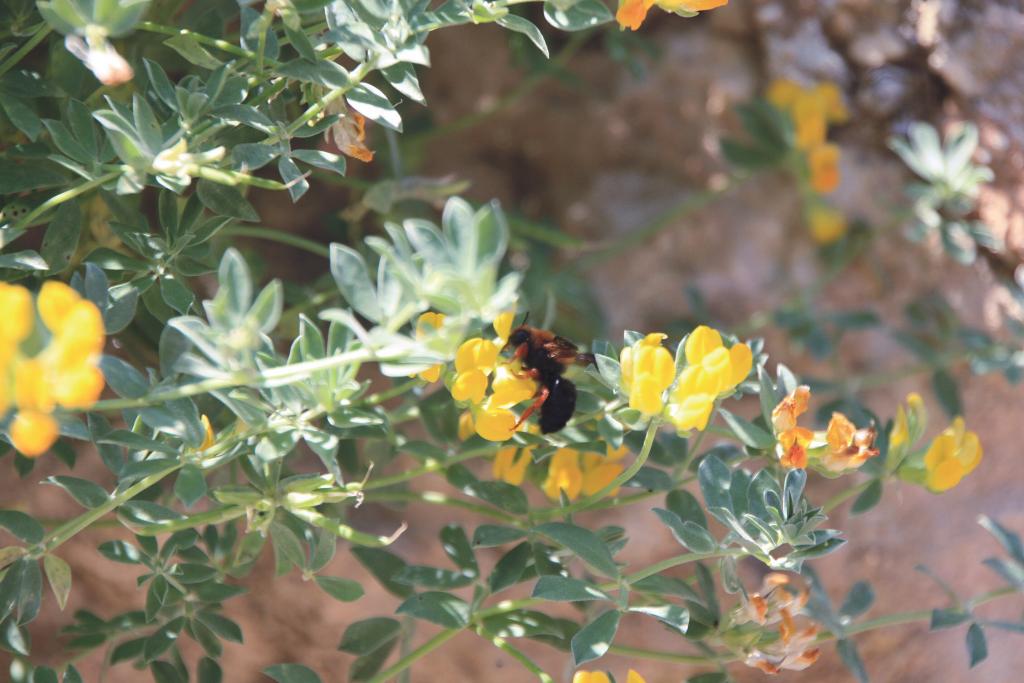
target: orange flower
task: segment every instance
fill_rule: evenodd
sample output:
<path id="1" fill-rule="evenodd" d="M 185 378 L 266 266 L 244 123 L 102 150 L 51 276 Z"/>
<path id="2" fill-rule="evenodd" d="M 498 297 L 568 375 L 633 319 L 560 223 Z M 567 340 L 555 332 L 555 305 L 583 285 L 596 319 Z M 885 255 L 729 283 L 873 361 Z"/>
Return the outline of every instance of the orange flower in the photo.
<path id="1" fill-rule="evenodd" d="M 807 448 L 813 438 L 813 434 L 810 430 L 797 426 L 798 417 L 807 411 L 810 394 L 808 386 L 799 386 L 785 398 L 772 411 L 772 421 L 778 440 L 782 447 L 782 453 L 780 457 L 780 463 L 786 467 L 795 468 L 805 468 L 807 463 Z"/>
<path id="2" fill-rule="evenodd" d="M 796 427 L 798 417 L 807 411 L 810 394 L 809 386 L 799 386 L 779 403 L 772 411 L 772 422 L 777 434 L 787 431 Z"/>
<path id="3" fill-rule="evenodd" d="M 811 623 L 801 628 L 797 625 L 795 617 L 803 614 L 809 597 L 807 589 L 794 586 L 789 576 L 774 571 L 765 577 L 760 591 L 745 599 L 737 611 L 736 620 L 741 623 L 751 621 L 763 626 L 778 623 L 779 639 L 762 649 L 755 649 L 749 652 L 745 664 L 769 674 L 778 674 L 782 669 L 801 670 L 816 662 L 820 653 L 817 648 L 811 648 L 818 634 L 818 625 Z"/>
<path id="4" fill-rule="evenodd" d="M 820 194 L 826 194 L 834 191 L 840 183 L 840 175 L 839 166 L 840 150 L 837 145 L 830 143 L 823 143 L 810 149 L 807 156 L 810 173 L 810 184 L 813 190 Z"/>
<path id="5" fill-rule="evenodd" d="M 828 446 L 828 450 L 822 457 L 822 463 L 828 471 L 839 472 L 860 467 L 866 460 L 879 454 L 877 449 L 872 448 L 875 437 L 875 430 L 871 428 L 857 429 L 853 423 L 841 413 L 835 412 L 832 416 L 826 432 L 826 439 Z"/>
<path id="6" fill-rule="evenodd" d="M 807 464 L 807 448 L 813 438 L 813 434 L 810 430 L 800 427 L 795 427 L 778 436 L 783 449 L 783 453 L 779 460 L 783 466 L 795 469 L 805 468 Z"/>
<path id="7" fill-rule="evenodd" d="M 616 15 L 616 19 L 622 29 L 628 28 L 635 31 L 641 26 L 649 10 L 656 5 L 669 12 L 683 14 L 711 10 L 728 4 L 728 0 L 621 0 Z"/>
<path id="8" fill-rule="evenodd" d="M 327 114 L 337 114 L 341 117 L 325 131 L 325 138 L 331 140 L 340 151 L 347 156 L 369 163 L 374 157 L 374 152 L 365 145 L 366 134 L 365 129 L 365 118 L 359 113 L 349 110 L 343 101 L 338 99 L 328 105 Z"/>

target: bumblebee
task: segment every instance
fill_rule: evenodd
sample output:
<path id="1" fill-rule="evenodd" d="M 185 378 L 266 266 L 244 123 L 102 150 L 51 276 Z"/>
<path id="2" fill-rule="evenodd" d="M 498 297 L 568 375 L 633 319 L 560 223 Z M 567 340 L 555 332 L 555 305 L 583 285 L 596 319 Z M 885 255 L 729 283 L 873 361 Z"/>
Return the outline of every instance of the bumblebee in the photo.
<path id="1" fill-rule="evenodd" d="M 574 343 L 549 331 L 523 324 L 511 331 L 505 349 L 514 348 L 513 358 L 521 362 L 525 375 L 537 381 L 539 388 L 533 403 L 525 410 L 516 425 L 516 429 L 532 414 L 539 409 L 540 416 L 539 423 L 541 432 L 545 434 L 559 431 L 565 426 L 574 413 L 577 395 L 575 384 L 563 376 L 570 364 L 586 365 L 596 362 L 593 354 L 581 353 Z"/>

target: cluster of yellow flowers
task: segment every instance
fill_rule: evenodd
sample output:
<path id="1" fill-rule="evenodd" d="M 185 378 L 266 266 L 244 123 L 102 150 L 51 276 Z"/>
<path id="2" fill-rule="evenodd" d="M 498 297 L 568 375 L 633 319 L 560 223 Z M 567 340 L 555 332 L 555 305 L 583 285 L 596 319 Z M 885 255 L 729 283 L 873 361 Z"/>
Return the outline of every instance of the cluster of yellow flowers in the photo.
<path id="1" fill-rule="evenodd" d="M 832 193 L 840 183 L 839 159 L 840 151 L 838 146 L 827 141 L 828 124 L 842 124 L 848 120 L 849 115 L 837 85 L 830 82 L 820 83 L 810 88 L 805 88 L 790 80 L 780 79 L 770 84 L 767 95 L 769 102 L 791 116 L 795 129 L 796 146 L 804 154 L 807 185 L 818 195 Z M 839 240 L 846 233 L 847 223 L 842 213 L 816 196 L 808 202 L 805 210 L 807 221 L 814 239 L 823 245 Z"/>
<path id="2" fill-rule="evenodd" d="M 499 314 L 493 322 L 496 338 L 473 337 L 463 342 L 457 350 L 454 364 L 455 374 L 449 388 L 453 399 L 470 404 L 470 413 L 463 420 L 482 438 L 492 441 L 506 441 L 512 437 L 518 417 L 510 408 L 533 397 L 537 390 L 537 382 L 523 374 L 519 361 L 506 362 L 499 355 L 510 334 L 515 315 L 512 311 Z M 443 326 L 445 316 L 440 313 L 428 312 L 421 315 L 417 321 L 415 335 L 420 339 Z M 436 381 L 441 377 L 442 365 L 438 364 L 418 374 L 428 382 Z"/>
<path id="3" fill-rule="evenodd" d="M 751 371 L 753 361 L 751 349 L 744 343 L 738 343 L 726 348 L 719 331 L 703 325 L 692 331 L 684 345 L 686 365 L 676 380 L 675 358 L 661 343 L 667 336 L 661 333 L 649 334 L 620 353 L 621 374 L 623 387 L 629 395 L 629 405 L 646 416 L 660 415 L 666 408 L 665 392 L 675 381 L 675 387 L 668 395 L 668 418 L 680 431 L 705 430 L 716 401 L 721 397 L 732 393 Z"/>
<path id="4" fill-rule="evenodd" d="M 690 13 L 714 9 L 728 4 L 728 0 L 619 0 L 619 5 L 616 15 L 616 19 L 622 29 L 638 30 L 644 20 L 649 10 L 656 5 L 668 12 L 676 13 L 683 12 Z"/>
<path id="5" fill-rule="evenodd" d="M 0 283 L 0 311 L 4 319 L 0 329 L 0 417 L 13 405 L 17 411 L 9 427 L 9 438 L 15 448 L 27 457 L 37 457 L 47 451 L 58 438 L 59 426 L 52 413 L 58 406 L 69 409 L 85 409 L 97 401 L 104 387 L 104 377 L 97 364 L 105 342 L 105 333 L 101 313 L 94 304 L 84 299 L 71 287 L 56 281 L 44 282 L 35 302 L 30 291 L 22 286 Z M 43 327 L 36 326 L 37 312 Z"/>
<path id="6" fill-rule="evenodd" d="M 605 456 L 598 453 L 581 452 L 571 448 L 560 448 L 552 455 L 548 468 L 547 476 L 542 486 L 545 493 L 551 500 L 558 501 L 563 493 L 570 501 L 574 500 L 581 494 L 585 496 L 594 496 L 624 471 L 622 460 L 629 451 L 625 446 L 615 449 L 608 445 Z M 609 493 L 614 496 L 619 490 L 615 489 Z"/>
<path id="7" fill-rule="evenodd" d="M 807 386 L 799 386 L 779 403 L 772 411 L 772 424 L 781 449 L 780 463 L 787 468 L 807 468 L 809 449 L 814 441 L 824 441 L 824 447 L 814 449 L 818 464 L 829 472 L 838 473 L 858 468 L 868 459 L 878 455 L 879 451 L 873 447 L 875 436 L 874 428 L 858 428 L 842 413 L 834 412 L 824 434 L 817 434 L 797 424 L 799 416 L 807 411 L 811 392 Z"/>
<path id="8" fill-rule="evenodd" d="M 762 626 L 778 623 L 779 639 L 762 649 L 755 648 L 748 653 L 745 663 L 768 674 L 776 674 L 783 670 L 803 670 L 816 662 L 820 655 L 820 649 L 812 647 L 818 634 L 818 626 L 813 623 L 798 628 L 795 618 L 803 614 L 809 597 L 808 589 L 792 586 L 789 575 L 773 572 L 765 577 L 760 591 L 745 598 L 736 616 L 737 623 L 752 622 Z"/>
<path id="9" fill-rule="evenodd" d="M 571 683 L 612 683 L 608 674 L 604 672 L 597 672 L 577 671 L 574 675 Z M 625 683 L 646 683 L 646 681 L 639 673 L 632 669 L 629 669 Z"/>
<path id="10" fill-rule="evenodd" d="M 931 441 L 924 453 L 922 464 L 924 469 L 924 484 L 930 490 L 937 493 L 946 491 L 956 486 L 963 478 L 977 467 L 983 457 L 983 450 L 977 433 L 967 430 L 963 417 L 957 416 L 947 428 Z M 911 393 L 906 398 L 907 408 L 899 407 L 890 440 L 890 450 L 899 452 L 910 447 L 924 431 L 927 421 L 927 415 L 922 398 L 917 393 Z"/>

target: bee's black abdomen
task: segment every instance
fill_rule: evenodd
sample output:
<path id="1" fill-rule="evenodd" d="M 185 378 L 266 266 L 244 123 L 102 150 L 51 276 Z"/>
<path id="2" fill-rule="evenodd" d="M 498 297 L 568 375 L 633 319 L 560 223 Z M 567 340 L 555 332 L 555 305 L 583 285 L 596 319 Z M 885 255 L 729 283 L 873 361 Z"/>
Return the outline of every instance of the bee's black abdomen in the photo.
<path id="1" fill-rule="evenodd" d="M 549 393 L 547 400 L 540 406 L 540 417 L 539 421 L 541 432 L 545 434 L 556 432 L 562 429 L 573 415 L 575 408 L 577 395 L 575 386 L 571 381 L 556 375 L 547 385 Z"/>

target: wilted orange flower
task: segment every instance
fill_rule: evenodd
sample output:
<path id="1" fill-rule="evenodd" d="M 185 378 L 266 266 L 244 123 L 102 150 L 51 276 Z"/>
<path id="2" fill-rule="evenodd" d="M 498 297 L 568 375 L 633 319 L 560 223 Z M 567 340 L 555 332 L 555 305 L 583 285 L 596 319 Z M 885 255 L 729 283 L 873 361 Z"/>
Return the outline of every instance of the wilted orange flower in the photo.
<path id="1" fill-rule="evenodd" d="M 807 448 L 813 438 L 813 434 L 810 430 L 797 426 L 798 417 L 807 411 L 810 394 L 809 386 L 799 386 L 779 403 L 772 411 L 772 421 L 777 437 L 782 448 L 780 462 L 783 466 L 796 469 L 805 468 L 807 464 Z"/>
<path id="2" fill-rule="evenodd" d="M 337 114 L 341 117 L 325 131 L 325 138 L 331 141 L 344 155 L 369 163 L 374 157 L 374 152 L 366 146 L 365 118 L 357 112 L 351 111 L 340 98 L 328 104 L 326 114 Z"/>
<path id="3" fill-rule="evenodd" d="M 622 29 L 628 28 L 635 31 L 641 26 L 649 10 L 656 5 L 666 11 L 675 13 L 682 12 L 696 12 L 714 9 L 728 4 L 728 0 L 620 0 L 619 7 L 616 14 L 616 19 Z"/>
<path id="4" fill-rule="evenodd" d="M 748 653 L 745 664 L 769 674 L 775 674 L 784 669 L 801 670 L 813 664 L 821 654 L 817 648 L 811 648 L 818 634 L 818 626 L 812 622 L 802 628 L 797 625 L 796 617 L 803 614 L 809 597 L 807 589 L 794 586 L 789 576 L 778 572 L 772 572 L 765 577 L 761 589 L 744 600 L 737 612 L 736 618 L 738 622 L 752 621 L 761 625 L 778 624 L 779 640 L 763 648 L 755 649 Z"/>
<path id="5" fill-rule="evenodd" d="M 857 429 L 853 423 L 842 413 L 834 412 L 826 432 L 827 450 L 821 459 L 822 465 L 830 471 L 837 472 L 860 467 L 866 460 L 879 454 L 877 449 L 872 448 L 875 437 L 875 430 L 871 428 Z"/>

